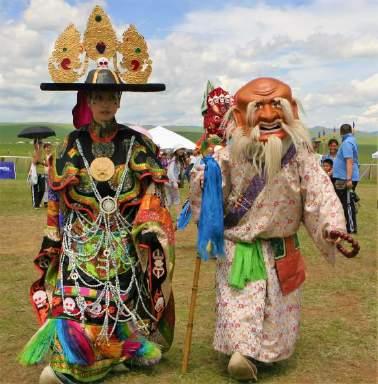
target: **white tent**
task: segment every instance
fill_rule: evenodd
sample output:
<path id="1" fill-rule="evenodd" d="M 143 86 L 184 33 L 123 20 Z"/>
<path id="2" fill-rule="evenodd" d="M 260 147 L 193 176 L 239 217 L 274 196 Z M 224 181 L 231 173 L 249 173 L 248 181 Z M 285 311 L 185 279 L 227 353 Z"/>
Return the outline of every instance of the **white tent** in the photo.
<path id="1" fill-rule="evenodd" d="M 129 127 L 134 130 L 145 135 L 152 140 L 152 137 L 148 130 L 138 125 L 130 125 Z"/>
<path id="2" fill-rule="evenodd" d="M 172 149 L 181 146 L 186 149 L 191 149 L 191 150 L 195 149 L 195 143 L 176 133 L 165 128 L 161 126 L 156 126 L 158 127 L 153 128 L 148 131 L 151 136 L 154 143 L 158 145 L 162 149 Z"/>
<path id="3" fill-rule="evenodd" d="M 377 151 L 371 155 L 373 159 L 378 159 L 378 151 Z"/>

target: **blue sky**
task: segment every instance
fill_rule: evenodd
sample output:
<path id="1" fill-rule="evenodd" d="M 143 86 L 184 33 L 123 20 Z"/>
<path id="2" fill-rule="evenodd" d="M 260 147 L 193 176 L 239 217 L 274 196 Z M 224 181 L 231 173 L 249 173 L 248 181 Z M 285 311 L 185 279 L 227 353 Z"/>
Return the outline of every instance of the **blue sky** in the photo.
<path id="1" fill-rule="evenodd" d="M 199 107 L 207 79 L 233 93 L 246 82 L 260 76 L 277 77 L 291 85 L 295 96 L 300 100 L 306 112 L 303 118 L 308 125 L 338 126 L 342 123 L 356 121 L 359 130 L 378 131 L 378 25 L 376 21 L 378 2 L 371 0 L 319 0 L 307 1 L 263 0 L 259 1 L 243 0 L 220 1 L 126 0 L 77 1 L 71 0 L 2 0 L 0 4 L 0 43 L 5 53 L 0 59 L 2 70 L 0 74 L 0 121 L 70 121 L 70 112 L 75 100 L 75 94 L 53 94 L 39 91 L 39 83 L 49 81 L 47 62 L 55 40 L 70 22 L 74 22 L 79 31 L 83 34 L 89 13 L 96 3 L 104 7 L 111 19 L 119 38 L 129 23 L 135 24 L 148 43 L 150 56 L 153 62 L 153 72 L 149 82 L 166 82 L 166 93 L 152 95 L 124 94 L 122 107 L 118 115 L 120 120 L 141 124 L 159 124 L 202 125 Z"/>
<path id="2" fill-rule="evenodd" d="M 111 0 L 106 2 L 105 8 L 114 22 L 121 24 L 125 22 L 125 16 L 130 17 L 130 22 L 135 23 L 139 28 L 143 29 L 145 37 L 161 37 L 165 35 L 183 20 L 188 12 L 195 10 L 214 10 L 219 9 L 220 2 L 216 0 L 175 0 Z M 30 2 L 26 0 L 2 0 L 1 9 L 5 19 L 18 19 Z M 309 1 L 297 0 L 271 0 L 264 3 L 279 7 L 295 7 L 310 3 Z M 227 7 L 240 6 L 244 6 L 248 7 L 259 2 L 251 0 L 230 0 L 224 3 Z M 74 6 L 80 3 L 80 1 L 70 0 L 66 0 L 67 3 Z"/>

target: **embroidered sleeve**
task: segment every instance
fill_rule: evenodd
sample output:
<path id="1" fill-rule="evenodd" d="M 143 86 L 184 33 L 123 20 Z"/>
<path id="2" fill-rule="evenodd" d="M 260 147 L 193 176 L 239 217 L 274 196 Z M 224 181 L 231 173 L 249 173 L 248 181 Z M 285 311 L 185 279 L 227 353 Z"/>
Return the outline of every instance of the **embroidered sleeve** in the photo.
<path id="1" fill-rule="evenodd" d="M 174 250 L 174 233 L 172 221 L 169 212 L 162 202 L 155 188 L 155 184 L 151 184 L 147 190 L 143 198 L 138 212 L 134 221 L 133 236 L 135 240 L 139 255 L 142 267 L 145 272 L 147 285 L 149 289 L 151 300 L 151 306 L 157 319 L 159 319 L 163 314 L 164 309 L 168 304 L 171 294 L 171 281 L 173 273 L 175 257 Z"/>
<path id="2" fill-rule="evenodd" d="M 61 242 L 61 235 L 59 219 L 59 194 L 51 189 L 49 187 L 48 192 L 48 196 L 47 219 L 47 224 L 45 230 L 45 236 L 49 239 L 56 242 Z"/>
<path id="3" fill-rule="evenodd" d="M 79 153 L 75 141 L 78 132 L 72 132 L 64 141 L 63 146 L 60 150 L 56 152 L 56 155 L 50 157 L 49 178 L 50 186 L 55 192 L 63 189 L 70 184 L 78 184 L 79 180 L 77 176 L 79 172 Z"/>
<path id="4" fill-rule="evenodd" d="M 334 244 L 325 239 L 324 234 L 326 230 L 338 230 L 346 233 L 343 209 L 328 175 L 322 169 L 319 163 L 313 155 L 304 150 L 298 152 L 297 160 L 299 164 L 299 174 L 301 182 L 301 192 L 303 203 L 303 221 L 308 231 L 314 242 L 327 259 L 334 264 L 336 248 Z"/>
<path id="5" fill-rule="evenodd" d="M 61 246 L 61 238 L 59 226 L 59 198 L 58 194 L 49 188 L 48 195 L 49 197 L 48 204 L 47 223 L 42 243 L 40 250 L 35 259 L 34 263 L 40 275 L 37 281 L 33 283 L 30 289 L 30 296 L 32 304 L 37 314 L 40 324 L 44 323 L 48 316 L 52 289 L 53 289 Z"/>
<path id="6" fill-rule="evenodd" d="M 131 159 L 129 164 L 131 169 L 137 173 L 140 180 L 146 177 L 150 177 L 154 182 L 161 183 L 167 181 L 166 170 L 161 164 L 156 154 L 157 150 L 156 146 L 147 138 L 139 139 L 134 144 L 132 155 Z"/>

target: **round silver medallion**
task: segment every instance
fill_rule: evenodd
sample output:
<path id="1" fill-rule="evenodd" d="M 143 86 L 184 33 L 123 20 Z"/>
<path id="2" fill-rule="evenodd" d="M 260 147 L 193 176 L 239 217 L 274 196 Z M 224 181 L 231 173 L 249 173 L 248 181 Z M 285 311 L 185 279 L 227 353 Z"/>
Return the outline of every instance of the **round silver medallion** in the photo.
<path id="1" fill-rule="evenodd" d="M 101 199 L 100 204 L 100 209 L 103 213 L 110 214 L 114 213 L 117 209 L 117 202 L 115 198 L 108 196 Z"/>

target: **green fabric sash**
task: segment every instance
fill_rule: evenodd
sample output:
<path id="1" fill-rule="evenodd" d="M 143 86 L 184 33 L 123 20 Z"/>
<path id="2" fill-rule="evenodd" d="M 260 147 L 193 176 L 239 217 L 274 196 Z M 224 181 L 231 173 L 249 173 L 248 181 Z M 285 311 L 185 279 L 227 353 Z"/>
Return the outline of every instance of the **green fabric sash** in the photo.
<path id="1" fill-rule="evenodd" d="M 229 285 L 234 288 L 239 289 L 243 289 L 247 283 L 254 281 L 263 280 L 267 279 L 267 275 L 264 262 L 261 244 L 261 240 L 257 239 L 252 243 L 245 243 L 237 242 L 235 248 L 235 252 L 229 277 Z"/>

